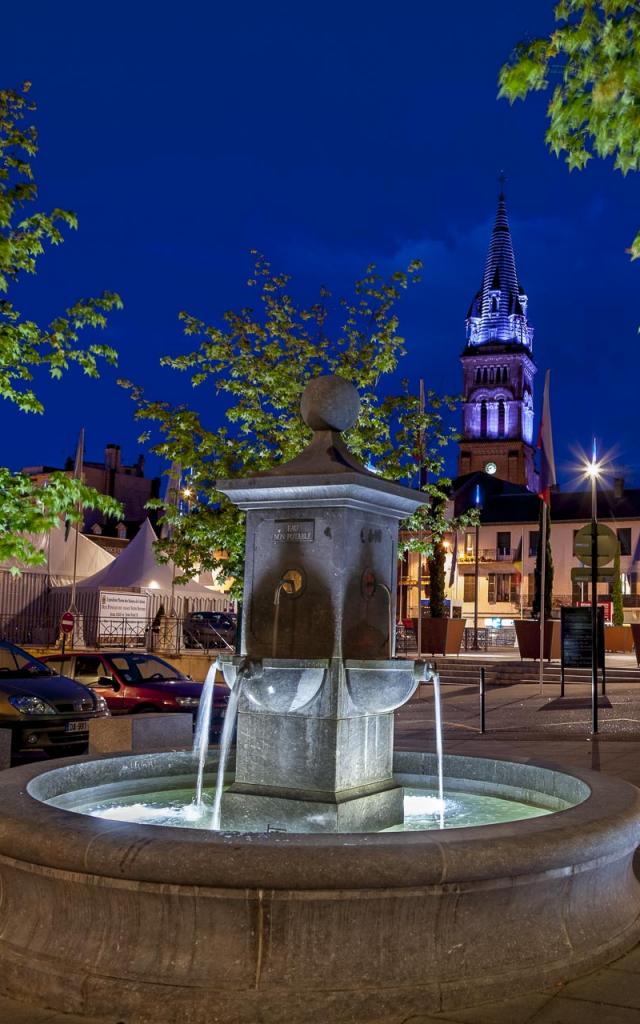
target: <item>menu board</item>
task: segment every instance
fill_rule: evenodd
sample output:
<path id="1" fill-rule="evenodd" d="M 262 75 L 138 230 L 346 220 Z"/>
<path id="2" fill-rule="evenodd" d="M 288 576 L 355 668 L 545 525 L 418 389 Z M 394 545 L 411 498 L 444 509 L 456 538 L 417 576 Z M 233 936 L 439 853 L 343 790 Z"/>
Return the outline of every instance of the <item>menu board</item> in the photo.
<path id="1" fill-rule="evenodd" d="M 592 611 L 590 607 L 561 607 L 561 660 L 563 668 L 577 668 L 590 667 L 592 663 Z M 605 649 L 604 644 L 604 609 L 601 605 L 597 608 L 598 652 L 598 668 L 604 668 Z"/>

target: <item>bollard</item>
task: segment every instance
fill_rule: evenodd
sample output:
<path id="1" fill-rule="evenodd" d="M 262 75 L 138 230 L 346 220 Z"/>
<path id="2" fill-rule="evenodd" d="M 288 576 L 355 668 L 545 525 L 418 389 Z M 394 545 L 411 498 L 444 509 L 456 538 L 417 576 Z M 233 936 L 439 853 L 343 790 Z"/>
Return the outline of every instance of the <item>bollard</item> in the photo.
<path id="1" fill-rule="evenodd" d="M 485 674 L 485 668 L 483 665 L 480 669 L 480 730 L 481 734 L 485 734 L 485 695 L 486 691 Z"/>

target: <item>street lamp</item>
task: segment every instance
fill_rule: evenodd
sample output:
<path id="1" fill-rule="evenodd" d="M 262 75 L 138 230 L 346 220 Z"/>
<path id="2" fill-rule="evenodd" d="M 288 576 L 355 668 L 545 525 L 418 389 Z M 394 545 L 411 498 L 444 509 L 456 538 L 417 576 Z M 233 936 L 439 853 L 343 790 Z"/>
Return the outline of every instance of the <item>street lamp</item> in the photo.
<path id="1" fill-rule="evenodd" d="M 473 650 L 478 650 L 478 609 L 479 587 L 479 519 L 477 519 L 475 526 L 475 559 L 474 582 L 474 633 Z M 481 499 L 480 485 L 477 483 L 474 503 L 479 515 L 482 506 Z"/>
<path id="2" fill-rule="evenodd" d="M 592 505 L 591 516 L 591 596 L 592 656 L 591 676 L 592 688 L 592 733 L 598 733 L 597 682 L 598 665 L 597 598 L 598 564 L 597 495 L 597 482 L 602 472 L 602 466 L 597 459 L 597 453 L 596 442 L 594 437 L 592 451 L 592 457 L 590 462 L 585 463 L 584 470 L 586 478 L 590 480 Z"/>

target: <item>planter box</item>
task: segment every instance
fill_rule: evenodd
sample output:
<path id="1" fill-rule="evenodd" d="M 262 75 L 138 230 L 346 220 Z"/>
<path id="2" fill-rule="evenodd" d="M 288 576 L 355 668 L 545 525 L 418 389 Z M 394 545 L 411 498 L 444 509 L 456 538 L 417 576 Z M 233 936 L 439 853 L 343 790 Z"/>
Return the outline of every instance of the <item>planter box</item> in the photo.
<path id="1" fill-rule="evenodd" d="M 539 661 L 540 651 L 540 628 L 538 620 L 515 620 L 514 623 L 521 660 L 528 658 Z M 560 659 L 560 621 L 556 619 L 545 620 L 544 653 L 545 660 Z"/>
<path id="2" fill-rule="evenodd" d="M 632 652 L 634 648 L 632 630 L 630 627 L 626 626 L 605 626 L 604 634 L 605 640 L 605 651 L 627 653 Z"/>
<path id="3" fill-rule="evenodd" d="M 433 618 L 427 617 L 422 619 L 422 652 L 434 655 L 458 655 L 463 639 L 466 619 L 440 618 Z"/>

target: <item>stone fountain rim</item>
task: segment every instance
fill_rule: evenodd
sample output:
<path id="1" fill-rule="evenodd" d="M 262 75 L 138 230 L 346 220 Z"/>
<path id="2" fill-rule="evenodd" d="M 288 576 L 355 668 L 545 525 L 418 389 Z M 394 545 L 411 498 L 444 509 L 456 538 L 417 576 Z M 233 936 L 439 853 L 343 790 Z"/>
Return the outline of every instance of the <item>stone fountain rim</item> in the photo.
<path id="1" fill-rule="evenodd" d="M 215 833 L 161 826 L 149 826 L 98 819 L 54 807 L 30 795 L 27 786 L 53 771 L 82 771 L 82 766 L 93 762 L 156 759 L 158 774 L 167 757 L 187 757 L 175 754 L 71 758 L 54 768 L 40 764 L 6 770 L 0 777 L 0 857 L 62 871 L 142 883 L 234 889 L 312 890 L 408 888 L 562 871 L 569 874 L 602 858 L 615 858 L 640 842 L 640 791 L 629 783 L 587 771 L 567 771 L 550 763 L 499 759 L 499 763 L 529 769 L 536 767 L 581 781 L 591 792 L 580 804 L 545 816 L 517 822 L 435 832 L 339 834 L 301 834 Z M 472 762 L 496 763 L 497 759 L 469 758 Z"/>

